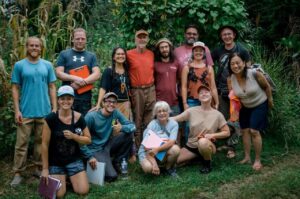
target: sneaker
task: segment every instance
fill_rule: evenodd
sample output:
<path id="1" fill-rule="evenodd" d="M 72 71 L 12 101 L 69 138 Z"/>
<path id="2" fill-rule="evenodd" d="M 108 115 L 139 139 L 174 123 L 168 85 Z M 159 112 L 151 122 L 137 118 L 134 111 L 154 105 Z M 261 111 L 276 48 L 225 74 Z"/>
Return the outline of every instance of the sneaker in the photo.
<path id="1" fill-rule="evenodd" d="M 203 166 L 200 170 L 201 173 L 203 174 L 207 174 L 211 172 L 212 170 L 211 161 L 209 160 L 204 160 L 203 162 Z"/>
<path id="2" fill-rule="evenodd" d="M 171 176 L 171 177 L 178 178 L 179 178 L 179 177 L 176 172 L 176 168 L 172 167 L 174 168 L 170 168 L 166 170 L 167 174 Z"/>
<path id="3" fill-rule="evenodd" d="M 15 176 L 14 177 L 11 183 L 10 184 L 11 187 L 16 187 L 22 182 L 23 178 L 21 176 L 17 175 Z"/>

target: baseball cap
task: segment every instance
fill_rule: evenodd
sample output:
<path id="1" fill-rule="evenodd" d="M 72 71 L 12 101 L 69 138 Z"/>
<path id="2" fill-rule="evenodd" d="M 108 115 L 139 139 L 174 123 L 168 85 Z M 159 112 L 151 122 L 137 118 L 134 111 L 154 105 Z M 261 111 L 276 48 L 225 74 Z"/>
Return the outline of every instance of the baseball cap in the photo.
<path id="1" fill-rule="evenodd" d="M 171 46 L 173 46 L 172 42 L 168 39 L 166 38 L 162 38 L 160 39 L 159 39 L 155 45 L 156 49 L 160 44 L 160 43 L 165 42 L 169 44 Z"/>
<path id="2" fill-rule="evenodd" d="M 207 86 L 202 84 L 202 86 L 201 84 L 197 91 L 199 94 L 200 90 L 205 89 L 209 91 L 211 91 L 211 89 Z"/>
<path id="3" fill-rule="evenodd" d="M 205 44 L 202 42 L 200 41 L 198 41 L 194 43 L 192 49 L 196 48 L 197 47 L 203 47 L 201 48 L 205 49 Z"/>
<path id="4" fill-rule="evenodd" d="M 221 27 L 218 29 L 218 33 L 220 40 L 221 38 L 221 32 L 226 28 L 230 29 L 231 30 L 232 30 L 235 35 L 235 39 L 239 38 L 238 37 L 238 32 L 236 28 L 230 25 L 225 25 Z"/>
<path id="5" fill-rule="evenodd" d="M 109 92 L 105 94 L 103 98 L 104 99 L 106 99 L 113 96 L 114 97 L 118 100 L 118 96 L 113 92 Z"/>
<path id="6" fill-rule="evenodd" d="M 58 90 L 57 93 L 57 97 L 60 97 L 64 95 L 70 95 L 74 97 L 74 91 L 72 87 L 67 85 L 63 85 L 65 86 L 61 86 Z"/>
<path id="7" fill-rule="evenodd" d="M 136 37 L 141 34 L 144 34 L 148 36 L 149 34 L 146 30 L 142 29 L 141 29 L 137 31 L 136 31 L 135 35 Z"/>

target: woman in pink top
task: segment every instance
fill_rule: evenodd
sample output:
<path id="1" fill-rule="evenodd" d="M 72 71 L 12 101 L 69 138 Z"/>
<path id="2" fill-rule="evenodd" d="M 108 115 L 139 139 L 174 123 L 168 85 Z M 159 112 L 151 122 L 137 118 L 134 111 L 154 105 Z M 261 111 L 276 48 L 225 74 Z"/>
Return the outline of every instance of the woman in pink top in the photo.
<path id="1" fill-rule="evenodd" d="M 242 54 L 234 53 L 229 56 L 228 68 L 231 75 L 231 85 L 234 92 L 236 96 L 240 99 L 242 106 L 239 116 L 239 120 L 243 138 L 244 151 L 245 155 L 243 160 L 239 162 L 242 164 L 251 163 L 250 151 L 251 149 L 251 140 L 254 146 L 255 156 L 255 161 L 252 167 L 255 170 L 259 171 L 262 167 L 260 156 L 262 148 L 262 139 L 260 133 L 262 131 L 266 128 L 267 120 L 267 116 L 268 108 L 273 107 L 273 100 L 272 95 L 271 88 L 266 79 L 262 73 L 258 72 L 254 69 L 250 69 L 246 67 L 246 59 Z"/>

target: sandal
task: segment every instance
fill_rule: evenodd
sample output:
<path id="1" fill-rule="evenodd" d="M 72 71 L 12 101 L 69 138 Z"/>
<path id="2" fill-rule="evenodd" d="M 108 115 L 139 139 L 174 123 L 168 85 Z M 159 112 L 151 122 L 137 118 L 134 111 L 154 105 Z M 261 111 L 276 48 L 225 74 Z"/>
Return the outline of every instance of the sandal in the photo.
<path id="1" fill-rule="evenodd" d="M 231 150 L 230 149 L 227 153 L 227 158 L 230 159 L 235 158 L 236 154 L 235 151 Z"/>

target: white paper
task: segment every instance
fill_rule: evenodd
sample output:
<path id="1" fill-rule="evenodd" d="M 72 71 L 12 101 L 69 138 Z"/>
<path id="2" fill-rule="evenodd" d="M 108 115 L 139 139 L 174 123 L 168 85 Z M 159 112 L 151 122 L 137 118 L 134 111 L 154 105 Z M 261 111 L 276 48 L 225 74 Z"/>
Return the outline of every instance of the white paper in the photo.
<path id="1" fill-rule="evenodd" d="M 87 163 L 87 174 L 89 183 L 90 183 L 102 186 L 104 185 L 105 169 L 105 163 L 97 161 L 96 168 L 95 170 L 92 169 L 89 163 Z"/>

